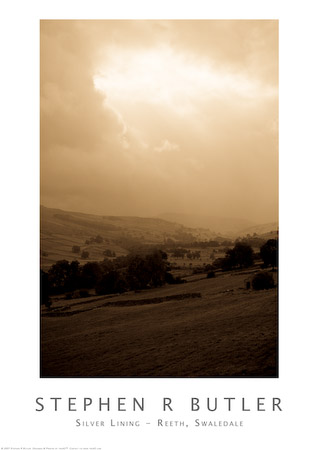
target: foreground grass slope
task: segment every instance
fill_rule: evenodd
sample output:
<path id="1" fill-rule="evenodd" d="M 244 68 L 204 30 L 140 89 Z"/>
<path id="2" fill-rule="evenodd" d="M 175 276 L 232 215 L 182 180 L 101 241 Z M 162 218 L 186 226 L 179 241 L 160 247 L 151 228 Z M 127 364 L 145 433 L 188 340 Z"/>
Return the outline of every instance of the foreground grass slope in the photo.
<path id="1" fill-rule="evenodd" d="M 41 375 L 57 377 L 156 377 L 277 376 L 277 288 L 258 292 L 244 289 L 244 281 L 250 276 L 247 272 L 221 274 L 215 279 L 198 279 L 182 285 L 167 286 L 137 293 L 128 293 L 111 297 L 94 297 L 83 300 L 55 301 L 52 313 L 43 309 L 41 328 Z M 146 300 L 146 304 L 138 304 L 138 300 Z M 152 303 L 159 298 L 161 303 Z M 175 300 L 170 296 L 179 296 Z"/>

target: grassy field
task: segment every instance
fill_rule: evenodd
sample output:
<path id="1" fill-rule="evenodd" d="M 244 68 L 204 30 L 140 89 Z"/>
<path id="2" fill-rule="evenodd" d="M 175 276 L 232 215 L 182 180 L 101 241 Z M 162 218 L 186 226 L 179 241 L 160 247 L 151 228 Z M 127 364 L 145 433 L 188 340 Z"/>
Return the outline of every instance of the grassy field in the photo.
<path id="1" fill-rule="evenodd" d="M 231 376 L 252 377 L 277 377 L 278 316 L 277 288 L 266 291 L 256 291 L 245 289 L 245 281 L 252 276 L 251 270 L 218 274 L 216 278 L 207 279 L 204 275 L 196 275 L 189 278 L 187 283 L 113 296 L 103 296 L 69 300 L 61 299 L 54 300 L 51 310 L 42 309 L 41 322 L 41 376 L 48 377 L 223 377 Z"/>

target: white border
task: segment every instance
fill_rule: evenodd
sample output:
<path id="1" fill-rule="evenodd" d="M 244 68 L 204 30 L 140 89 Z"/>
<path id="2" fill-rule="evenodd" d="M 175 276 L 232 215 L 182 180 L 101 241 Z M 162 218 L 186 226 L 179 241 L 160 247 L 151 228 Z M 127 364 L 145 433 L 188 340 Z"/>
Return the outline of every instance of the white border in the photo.
<path id="1" fill-rule="evenodd" d="M 111 5 L 107 1 L 8 1 L 1 4 L 1 147 L 1 224 L 2 246 L 1 270 L 2 278 L 1 339 L 1 429 L 0 446 L 5 447 L 64 447 L 141 448 L 180 448 L 250 449 L 287 448 L 292 445 L 310 449 L 315 441 L 316 363 L 316 320 L 313 307 L 317 301 L 315 281 L 317 271 L 315 262 L 317 223 L 315 194 L 317 190 L 315 156 L 317 149 L 316 121 L 317 89 L 316 45 L 318 41 L 314 1 L 292 2 L 275 1 L 171 2 L 118 1 Z M 280 379 L 226 379 L 153 380 L 146 379 L 52 380 L 38 379 L 38 294 L 39 216 L 39 147 L 38 128 L 39 80 L 38 71 L 39 19 L 45 18 L 145 18 L 279 19 L 280 24 Z M 76 430 L 73 425 L 74 417 L 68 413 L 40 415 L 35 412 L 34 397 L 53 396 L 143 396 L 150 401 L 149 419 L 159 416 L 158 407 L 161 396 L 172 396 L 181 407 L 177 418 L 191 419 L 192 415 L 182 411 L 185 396 L 281 397 L 284 410 L 281 414 L 247 413 L 246 426 L 239 430 L 212 429 L 208 430 L 158 429 L 142 430 Z"/>

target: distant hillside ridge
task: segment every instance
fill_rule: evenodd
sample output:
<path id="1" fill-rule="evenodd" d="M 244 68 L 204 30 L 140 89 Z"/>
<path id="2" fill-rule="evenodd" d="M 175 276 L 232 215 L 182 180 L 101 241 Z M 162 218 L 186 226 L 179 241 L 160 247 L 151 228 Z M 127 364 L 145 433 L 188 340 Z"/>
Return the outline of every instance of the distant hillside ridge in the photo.
<path id="1" fill-rule="evenodd" d="M 273 232 L 277 232 L 278 230 L 278 222 L 272 222 L 270 223 L 269 223 L 258 225 L 252 227 L 246 228 L 240 231 L 241 236 L 242 235 L 246 235 L 248 234 L 252 235 L 255 233 L 258 235 L 265 235 Z"/>
<path id="2" fill-rule="evenodd" d="M 99 231 L 108 233 L 110 231 L 117 231 L 146 232 L 144 233 L 154 232 L 158 233 L 158 237 L 162 238 L 160 234 L 181 232 L 190 233 L 199 238 L 201 233 L 208 233 L 210 234 L 208 230 L 198 229 L 198 227 L 189 227 L 179 223 L 174 223 L 163 218 L 128 216 L 115 216 L 97 215 L 78 212 L 73 212 L 50 208 L 41 205 L 40 209 L 41 227 L 41 231 L 49 226 L 56 227 L 56 231 L 65 231 L 66 228 L 72 228 L 72 233 L 81 234 L 86 231 Z M 151 243 L 153 240 L 153 236 L 151 236 Z"/>
<path id="3" fill-rule="evenodd" d="M 257 225 L 250 221 L 245 219 L 235 218 L 229 218 L 210 216 L 191 214 L 184 214 L 166 213 L 164 214 L 160 214 L 158 217 L 162 219 L 181 224 L 188 227 L 197 228 L 209 229 L 212 233 L 225 235 L 226 236 L 233 236 L 238 235 L 241 230 L 247 228 L 252 227 Z"/>
<path id="4" fill-rule="evenodd" d="M 40 212 L 41 256 L 41 267 L 47 267 L 59 260 L 64 259 L 68 260 L 81 259 L 82 251 L 88 252 L 85 257 L 86 261 L 95 260 L 104 260 L 104 251 L 109 250 L 119 256 L 127 254 L 130 247 L 147 244 L 154 245 L 163 244 L 170 241 L 192 242 L 198 240 L 213 239 L 214 235 L 208 230 L 197 229 L 188 227 L 159 218 L 145 218 L 141 217 L 96 215 L 50 208 L 41 205 Z M 74 245 L 79 248 L 74 254 Z"/>

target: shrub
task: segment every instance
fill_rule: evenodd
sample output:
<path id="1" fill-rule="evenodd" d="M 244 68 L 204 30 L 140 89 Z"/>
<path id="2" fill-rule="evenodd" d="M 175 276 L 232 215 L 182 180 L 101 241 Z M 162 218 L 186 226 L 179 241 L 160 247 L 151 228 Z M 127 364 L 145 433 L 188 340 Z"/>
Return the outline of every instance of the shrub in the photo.
<path id="1" fill-rule="evenodd" d="M 165 277 L 165 281 L 169 284 L 182 284 L 186 282 L 186 281 L 181 278 L 180 276 L 174 277 L 170 272 L 166 272 Z"/>
<path id="2" fill-rule="evenodd" d="M 180 276 L 176 276 L 178 277 L 175 277 L 174 282 L 174 284 L 182 284 L 186 283 L 186 280 L 182 279 Z"/>
<path id="3" fill-rule="evenodd" d="M 80 246 L 74 245 L 72 248 L 72 252 L 75 253 L 80 253 Z"/>
<path id="4" fill-rule="evenodd" d="M 207 278 L 215 278 L 215 272 L 212 270 L 207 273 Z"/>
<path id="5" fill-rule="evenodd" d="M 76 290 L 72 292 L 68 292 L 66 293 L 64 298 L 67 300 L 82 298 L 85 298 L 90 296 L 89 291 L 85 289 L 79 289 L 81 290 Z"/>
<path id="6" fill-rule="evenodd" d="M 252 286 L 254 290 L 261 290 L 273 288 L 275 284 L 274 281 L 273 276 L 271 273 L 267 272 L 259 272 L 253 277 L 252 282 Z"/>
<path id="7" fill-rule="evenodd" d="M 84 250 L 83 249 L 81 256 L 82 259 L 88 259 L 89 257 L 89 252 Z"/>
<path id="8" fill-rule="evenodd" d="M 81 289 L 79 292 L 79 297 L 81 298 L 85 298 L 90 296 L 90 295 L 88 291 L 89 290 Z"/>
<path id="9" fill-rule="evenodd" d="M 203 267 L 196 267 L 192 270 L 192 274 L 201 274 L 205 272 L 205 268 Z"/>

